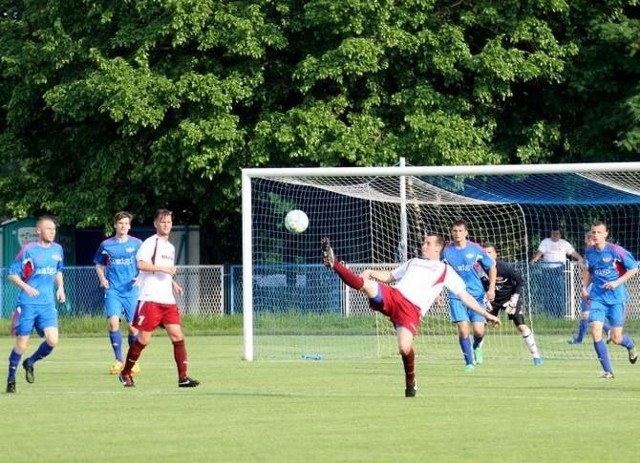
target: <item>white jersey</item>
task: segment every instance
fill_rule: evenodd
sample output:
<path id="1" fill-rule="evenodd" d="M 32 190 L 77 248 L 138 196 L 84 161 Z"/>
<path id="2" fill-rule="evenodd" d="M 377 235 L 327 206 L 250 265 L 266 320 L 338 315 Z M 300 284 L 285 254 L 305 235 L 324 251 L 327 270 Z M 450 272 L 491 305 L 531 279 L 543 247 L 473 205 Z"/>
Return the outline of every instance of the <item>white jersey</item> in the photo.
<path id="1" fill-rule="evenodd" d="M 559 239 L 558 241 L 554 241 L 550 238 L 544 238 L 537 249 L 543 255 L 542 262 L 557 263 L 564 263 L 568 256 L 574 253 L 575 251 L 572 245 L 567 241 L 563 239 Z"/>
<path id="2" fill-rule="evenodd" d="M 412 258 L 390 273 L 397 282 L 395 286 L 407 299 L 420 308 L 421 315 L 424 316 L 444 287 L 445 287 L 458 296 L 466 287 L 464 282 L 451 266 L 441 261 L 418 258 Z"/>
<path id="3" fill-rule="evenodd" d="M 162 272 L 154 272 L 140 271 L 140 282 L 139 301 L 151 301 L 166 304 L 175 304 L 176 300 L 174 295 L 172 282 L 173 278 L 170 274 Z M 175 261 L 175 247 L 167 240 L 162 239 L 156 234 L 144 241 L 138 251 L 136 257 L 136 261 L 141 261 L 160 266 L 167 267 L 173 266 Z"/>

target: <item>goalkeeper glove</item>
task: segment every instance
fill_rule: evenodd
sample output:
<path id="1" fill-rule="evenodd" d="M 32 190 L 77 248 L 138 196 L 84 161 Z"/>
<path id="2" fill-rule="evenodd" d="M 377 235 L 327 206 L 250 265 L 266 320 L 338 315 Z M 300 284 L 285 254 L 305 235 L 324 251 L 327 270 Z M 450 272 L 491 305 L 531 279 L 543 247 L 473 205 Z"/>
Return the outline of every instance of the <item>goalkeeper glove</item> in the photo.
<path id="1" fill-rule="evenodd" d="M 518 304 L 519 298 L 519 294 L 513 294 L 508 302 L 504 303 L 503 306 L 505 310 L 505 312 L 509 315 L 513 315 L 515 312 Z"/>

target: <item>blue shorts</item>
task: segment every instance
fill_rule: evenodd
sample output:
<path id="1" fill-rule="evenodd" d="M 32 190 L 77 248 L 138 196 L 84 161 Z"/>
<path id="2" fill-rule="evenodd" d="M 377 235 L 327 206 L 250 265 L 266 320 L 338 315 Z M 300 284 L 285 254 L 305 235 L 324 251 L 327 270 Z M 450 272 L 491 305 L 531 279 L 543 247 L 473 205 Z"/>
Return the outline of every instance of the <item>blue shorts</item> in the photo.
<path id="1" fill-rule="evenodd" d="M 34 329 L 41 338 L 44 334 L 44 329 L 53 327 L 58 329 L 58 313 L 55 305 L 49 306 L 34 306 L 24 305 L 16 308 L 14 313 L 13 322 L 13 334 L 17 336 L 27 336 L 31 335 Z"/>
<path id="2" fill-rule="evenodd" d="M 486 323 L 485 318 L 479 314 L 466 307 L 462 301 L 457 299 L 449 299 L 451 321 L 455 323 L 465 321 L 473 323 Z M 485 307 L 484 296 L 475 299 L 481 307 Z"/>
<path id="3" fill-rule="evenodd" d="M 624 325 L 625 315 L 625 304 L 621 303 L 612 305 L 608 304 L 604 304 L 598 301 L 591 301 L 588 321 L 590 322 L 597 321 L 604 324 L 607 318 L 611 327 L 621 327 Z"/>
<path id="4" fill-rule="evenodd" d="M 137 293 L 122 295 L 114 291 L 105 291 L 105 314 L 107 318 L 114 316 L 121 318 L 124 314 L 124 318 L 130 325 L 133 321 L 138 297 Z"/>

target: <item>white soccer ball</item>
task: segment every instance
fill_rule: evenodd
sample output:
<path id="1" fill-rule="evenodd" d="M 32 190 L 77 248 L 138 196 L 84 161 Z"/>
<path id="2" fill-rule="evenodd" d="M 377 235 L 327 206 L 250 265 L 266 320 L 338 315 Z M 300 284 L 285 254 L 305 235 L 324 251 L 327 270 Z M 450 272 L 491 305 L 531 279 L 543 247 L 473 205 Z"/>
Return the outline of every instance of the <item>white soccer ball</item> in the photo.
<path id="1" fill-rule="evenodd" d="M 289 211 L 285 217 L 285 226 L 290 232 L 295 233 L 303 233 L 308 227 L 309 223 L 309 219 L 305 212 L 301 210 L 296 209 Z"/>

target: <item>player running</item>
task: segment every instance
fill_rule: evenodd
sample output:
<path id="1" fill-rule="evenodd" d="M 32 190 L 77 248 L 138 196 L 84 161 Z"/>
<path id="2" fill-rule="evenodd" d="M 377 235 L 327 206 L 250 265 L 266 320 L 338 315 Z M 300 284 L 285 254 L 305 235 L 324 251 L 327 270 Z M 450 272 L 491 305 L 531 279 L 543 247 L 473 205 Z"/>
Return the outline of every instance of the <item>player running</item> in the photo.
<path id="1" fill-rule="evenodd" d="M 10 352 L 6 393 L 16 393 L 16 371 L 23 355 L 27 348 L 31 333 L 34 329 L 44 340 L 33 354 L 22 362 L 27 383 L 35 383 L 34 364 L 51 354 L 59 340 L 57 303 L 64 303 L 66 299 L 63 282 L 63 264 L 64 256 L 62 246 L 54 241 L 57 227 L 53 218 L 46 216 L 37 220 L 36 224 L 37 240 L 24 245 L 9 268 L 8 275 L 9 281 L 20 289 L 18 300 L 18 306 L 14 312 L 12 332 L 16 337 L 15 347 Z"/>
<path id="2" fill-rule="evenodd" d="M 368 297 L 370 308 L 388 317 L 393 324 L 396 332 L 399 351 L 403 364 L 405 376 L 405 397 L 412 397 L 416 395 L 414 338 L 417 332 L 420 322 L 444 287 L 448 288 L 450 292 L 457 295 L 464 304 L 496 325 L 500 325 L 500 320 L 486 311 L 466 290 L 463 280 L 450 266 L 439 260 L 444 244 L 443 237 L 436 235 L 426 235 L 422 244 L 422 258 L 412 258 L 390 272 L 367 269 L 359 275 L 354 274 L 345 264 L 337 260 L 328 238 L 322 240 L 322 260 L 324 265 L 334 270 L 346 285 L 363 293 Z M 393 287 L 387 283 L 398 282 Z"/>
<path id="3" fill-rule="evenodd" d="M 633 338 L 623 334 L 623 328 L 625 316 L 624 310 L 628 297 L 625 283 L 639 272 L 638 263 L 629 251 L 620 246 L 606 241 L 608 234 L 607 225 L 603 222 L 595 222 L 591 228 L 594 244 L 585 250 L 585 259 L 586 267 L 583 273 L 582 297 L 590 302 L 589 323 L 596 353 L 603 369 L 602 378 L 611 379 L 615 376 L 609 359 L 607 347 L 602 338 L 604 321 L 609 320 L 611 328 L 611 342 L 627 349 L 630 363 L 635 364 L 638 358 Z"/>

